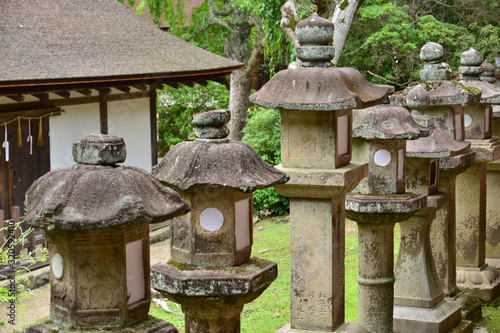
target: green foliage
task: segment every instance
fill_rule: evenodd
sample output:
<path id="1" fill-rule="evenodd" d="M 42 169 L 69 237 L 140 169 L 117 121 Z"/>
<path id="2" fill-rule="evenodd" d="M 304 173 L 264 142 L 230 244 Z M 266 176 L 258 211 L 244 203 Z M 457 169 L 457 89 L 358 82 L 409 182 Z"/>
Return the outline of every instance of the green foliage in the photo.
<path id="1" fill-rule="evenodd" d="M 1 280 L 5 279 L 0 286 L 0 303 L 12 303 L 16 305 L 16 313 L 21 315 L 24 311 L 23 304 L 18 300 L 28 295 L 32 292 L 27 287 L 31 281 L 23 274 L 29 272 L 31 267 L 40 262 L 45 262 L 48 252 L 46 248 L 41 249 L 36 252 L 32 252 L 13 257 L 13 251 L 16 246 L 22 244 L 29 234 L 34 231 L 31 227 L 24 231 L 21 228 L 22 221 L 10 224 L 8 222 L 6 227 L 0 228 L 0 232 L 3 232 L 5 238 L 1 240 L 0 253 L 0 266 L 8 267 L 9 271 L 7 276 L 0 275 Z M 21 232 L 18 236 L 14 236 L 17 229 Z M 0 327 L 6 323 L 0 322 Z"/>
<path id="2" fill-rule="evenodd" d="M 177 89 L 166 85 L 163 90 L 158 93 L 158 132 L 161 139 L 167 146 L 167 150 L 172 148 L 176 144 L 193 138 L 193 130 L 191 123 L 194 115 L 204 112 L 216 109 L 227 109 L 229 101 L 229 93 L 226 87 L 222 84 L 209 81 L 207 86 L 195 85 L 191 87 L 180 85 Z"/>
<path id="3" fill-rule="evenodd" d="M 281 130 L 280 126 L 281 120 L 279 111 L 274 109 L 265 109 L 260 107 L 256 107 L 251 110 L 250 109 L 248 123 L 244 131 L 244 135 L 242 140 L 252 146 L 267 164 L 275 165 L 281 163 Z M 289 199 L 279 195 L 272 187 L 267 189 L 259 190 L 254 193 L 254 210 L 255 214 L 262 212 L 266 212 L 270 211 L 279 215 L 285 215 L 289 210 Z"/>
<path id="4" fill-rule="evenodd" d="M 254 148 L 266 163 L 273 165 L 281 164 L 281 148 L 280 144 L 281 134 L 281 125 L 280 111 L 273 109 L 266 109 L 257 106 L 250 110 L 248 122 L 246 127 L 244 130 L 244 135 L 242 140 Z"/>
<path id="5" fill-rule="evenodd" d="M 445 50 L 445 56 L 443 61 L 448 62 L 453 69 L 458 68 L 461 53 L 473 47 L 483 53 L 486 59 L 493 56 L 498 51 L 500 44 L 500 29 L 497 24 L 486 24 L 491 21 L 498 23 L 500 16 L 498 6 L 485 0 L 479 1 L 473 6 L 470 1 L 465 0 L 451 1 L 444 1 L 445 5 L 439 5 L 431 1 L 424 1 L 394 0 L 390 1 L 374 0 L 366 0 L 359 10 L 351 28 L 339 65 L 355 68 L 365 73 L 370 80 L 375 83 L 391 83 L 403 88 L 413 82 L 419 80 L 419 70 L 422 66 L 419 56 L 420 48 L 428 42 L 432 41 L 442 44 Z M 472 10 L 490 13 L 477 18 L 477 23 L 468 13 Z"/>

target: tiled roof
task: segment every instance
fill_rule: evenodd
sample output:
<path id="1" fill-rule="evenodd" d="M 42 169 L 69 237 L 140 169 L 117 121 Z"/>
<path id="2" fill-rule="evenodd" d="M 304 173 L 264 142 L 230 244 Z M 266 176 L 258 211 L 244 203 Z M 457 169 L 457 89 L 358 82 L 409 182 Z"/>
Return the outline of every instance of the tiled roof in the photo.
<path id="1" fill-rule="evenodd" d="M 15 84 L 30 84 L 34 82 L 75 82 L 99 80 L 118 80 L 122 78 L 153 77 L 166 77 L 206 75 L 239 68 L 239 63 L 211 53 L 174 37 L 147 23 L 140 19 L 116 0 L 0 0 L 0 87 Z"/>

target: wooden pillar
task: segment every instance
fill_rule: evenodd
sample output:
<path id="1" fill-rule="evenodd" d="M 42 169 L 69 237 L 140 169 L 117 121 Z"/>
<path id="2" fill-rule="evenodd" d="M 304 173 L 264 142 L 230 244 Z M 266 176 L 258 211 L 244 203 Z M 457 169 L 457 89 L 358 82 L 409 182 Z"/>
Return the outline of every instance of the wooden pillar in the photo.
<path id="1" fill-rule="evenodd" d="M 151 146 L 151 158 L 152 166 L 154 166 L 158 163 L 157 158 L 158 151 L 157 140 L 158 140 L 157 135 L 157 93 L 156 89 L 160 86 L 156 83 L 150 85 L 149 95 L 150 101 L 149 106 L 150 104 L 150 124 Z"/>
<path id="2" fill-rule="evenodd" d="M 100 128 L 101 134 L 108 134 L 108 103 L 107 105 L 109 92 L 103 89 L 99 89 L 99 102 L 100 122 Z"/>

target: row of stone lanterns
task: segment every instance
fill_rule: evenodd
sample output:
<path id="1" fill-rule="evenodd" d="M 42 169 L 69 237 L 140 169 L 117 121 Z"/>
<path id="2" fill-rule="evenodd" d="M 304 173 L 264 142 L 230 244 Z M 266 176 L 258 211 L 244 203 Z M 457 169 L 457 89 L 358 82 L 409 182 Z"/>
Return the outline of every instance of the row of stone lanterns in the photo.
<path id="1" fill-rule="evenodd" d="M 423 84 L 391 97 L 392 106 L 379 106 L 394 88 L 369 84 L 355 69 L 329 67 L 334 49 L 327 44 L 333 38 L 333 24 L 315 14 L 297 25 L 296 33 L 301 46 L 296 50 L 303 67 L 279 72 L 263 88 L 251 97 L 254 104 L 282 110 L 282 165 L 274 168 L 264 163 L 247 144 L 227 140 L 229 111 L 219 110 L 202 114 L 193 119 L 197 140 L 176 145 L 153 171 L 156 179 L 180 192 L 180 197 L 140 169 L 118 166 L 126 157 L 122 139 L 103 135 L 88 136 L 74 146 L 75 167 L 54 171 L 39 179 L 27 192 L 27 221 L 46 230 L 51 266 L 51 320 L 28 328 L 27 332 L 118 330 L 145 332 L 175 332 L 173 325 L 148 317 L 150 297 L 148 224 L 175 217 L 171 225 L 171 260 L 151 267 L 152 286 L 170 299 L 181 304 L 186 316 L 186 332 L 239 332 L 242 306 L 259 296 L 277 276 L 277 264 L 250 257 L 252 245 L 252 191 L 275 185 L 280 194 L 291 197 L 291 322 L 281 332 L 446 332 L 453 328 L 470 332 L 470 322 L 459 327 L 464 296 L 456 302 L 444 297 L 455 295 L 455 217 L 459 232 L 472 234 L 473 240 L 458 237 L 458 287 L 466 288 L 482 300 L 490 300 L 500 293 L 498 271 L 485 263 L 485 216 L 486 164 L 500 157 L 499 139 L 492 138 L 493 104 L 500 104 L 500 92 L 487 79 L 480 80 L 482 58 L 472 50 L 462 56 L 462 82 L 449 81 L 449 66 L 439 62 L 444 52 L 437 43 L 425 45 L 420 56 L 427 62 L 422 73 Z M 345 214 L 359 225 L 359 323 L 344 323 Z M 402 221 L 400 252 L 393 268 L 393 228 Z M 434 265 L 431 242 L 439 258 L 448 258 L 451 265 Z M 430 241 L 443 236 L 443 242 Z M 402 106 L 412 109 L 414 117 Z"/>

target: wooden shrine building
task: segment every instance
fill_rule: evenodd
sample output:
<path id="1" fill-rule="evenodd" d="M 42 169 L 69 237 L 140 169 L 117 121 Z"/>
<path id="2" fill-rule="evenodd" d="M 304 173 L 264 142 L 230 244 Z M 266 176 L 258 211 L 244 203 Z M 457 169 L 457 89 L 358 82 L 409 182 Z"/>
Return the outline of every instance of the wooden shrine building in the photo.
<path id="1" fill-rule="evenodd" d="M 39 177 L 50 170 L 74 164 L 71 151 L 72 143 L 89 134 L 99 132 L 124 137 L 128 151 L 125 165 L 138 166 L 149 171 L 156 162 L 157 141 L 156 122 L 156 89 L 164 84 L 175 86 L 179 84 L 191 85 L 195 83 L 204 84 L 208 80 L 218 81 L 240 68 L 241 64 L 206 51 L 176 38 L 139 18 L 116 0 L 0 0 L 0 208 L 8 219 L 11 205 L 23 207 L 25 190 Z"/>

